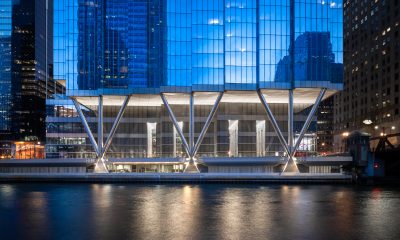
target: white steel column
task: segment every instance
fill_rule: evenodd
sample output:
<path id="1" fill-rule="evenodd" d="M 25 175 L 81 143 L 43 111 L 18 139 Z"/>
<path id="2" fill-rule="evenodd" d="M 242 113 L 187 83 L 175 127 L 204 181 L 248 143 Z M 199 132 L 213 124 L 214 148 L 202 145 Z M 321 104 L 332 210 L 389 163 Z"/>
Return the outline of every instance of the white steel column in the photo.
<path id="1" fill-rule="evenodd" d="M 111 144 L 113 138 L 121 120 L 123 115 L 124 114 L 131 97 L 130 95 L 128 96 L 126 96 L 122 105 L 115 120 L 114 121 L 113 125 L 107 138 L 103 148 L 103 152 L 101 156 L 103 158 L 108 149 Z"/>
<path id="2" fill-rule="evenodd" d="M 295 156 L 291 153 L 293 153 L 294 145 L 293 147 L 294 137 L 294 127 L 293 98 L 294 98 L 293 93 L 293 89 L 289 89 L 288 94 L 288 151 L 289 149 L 288 159 L 283 168 L 282 172 L 285 172 L 288 166 L 290 167 L 290 171 L 293 172 L 299 172 L 299 171 L 293 157 Z"/>
<path id="3" fill-rule="evenodd" d="M 78 114 L 80 118 L 82 123 L 85 130 L 88 135 L 89 139 L 96 154 L 97 155 L 99 151 L 98 150 L 98 146 L 96 141 L 89 126 L 83 113 L 80 105 L 77 101 L 76 99 L 72 98 L 72 100 L 74 104 Z"/>
<path id="4" fill-rule="evenodd" d="M 103 127 L 104 123 L 103 112 L 103 97 L 99 95 L 98 108 L 98 143 L 95 139 L 91 130 L 83 113 L 80 105 L 76 99 L 72 98 L 74 104 L 83 125 L 85 130 L 89 137 L 89 139 L 95 151 L 97 158 L 95 169 L 96 172 L 108 172 L 107 166 L 106 166 L 104 158 L 105 154 L 111 143 L 114 135 L 122 117 L 123 113 L 124 113 L 130 99 L 130 96 L 126 96 L 124 101 L 114 122 L 111 130 L 106 140 L 105 144 L 103 144 L 104 140 L 104 131 Z"/>
<path id="5" fill-rule="evenodd" d="M 194 94 L 192 91 L 190 94 L 189 117 L 189 148 L 192 149 L 190 150 L 192 156 L 192 152 L 194 145 L 194 122 L 195 124 L 194 117 L 194 110 L 195 112 L 194 105 Z"/>
<path id="6" fill-rule="evenodd" d="M 186 165 L 185 172 L 199 172 L 196 161 L 195 156 L 214 116 L 221 100 L 224 92 L 220 92 L 210 112 L 205 124 L 202 129 L 199 137 L 195 143 L 194 138 L 194 125 L 195 121 L 194 116 L 194 94 L 192 91 L 190 95 L 189 112 L 189 143 L 188 145 L 181 128 L 178 123 L 174 114 L 164 94 L 162 92 L 160 95 L 163 102 L 166 108 L 170 118 L 174 125 L 174 126 L 180 137 L 189 159 Z"/>
<path id="7" fill-rule="evenodd" d="M 197 168 L 197 164 L 194 158 L 194 148 L 195 142 L 194 137 L 195 125 L 194 111 L 195 113 L 194 96 L 194 91 L 190 93 L 189 113 L 189 160 L 186 165 L 184 172 L 199 172 L 199 169 Z"/>
<path id="8" fill-rule="evenodd" d="M 284 167 L 282 171 L 282 174 L 286 169 L 289 162 L 290 161 L 294 162 L 291 156 L 291 146 L 289 146 L 285 139 L 283 135 L 269 106 L 265 98 L 260 89 L 257 92 L 261 101 L 261 102 L 264 107 L 266 111 L 270 121 L 279 139 L 287 154 L 287 160 Z M 293 121 L 293 117 L 289 117 L 288 122 Z M 291 107 L 288 108 L 289 112 L 293 111 L 294 110 L 289 108 Z M 290 125 L 288 126 L 293 126 L 293 122 L 288 124 Z M 289 93 L 289 99 L 291 95 L 292 97 L 294 96 Z M 293 97 L 291 101 L 290 98 L 288 102 L 293 101 Z M 293 170 L 298 171 L 297 167 Z M 288 139 L 289 141 L 290 139 L 290 135 Z"/>
<path id="9" fill-rule="evenodd" d="M 269 119 L 278 137 L 288 156 L 290 155 L 290 154 L 287 142 L 286 141 L 272 112 L 263 94 L 260 89 L 258 90 L 257 91 L 258 95 L 264 108 L 265 109 Z"/>
<path id="10" fill-rule="evenodd" d="M 303 138 L 311 123 L 312 119 L 314 116 L 322 99 L 326 92 L 326 90 L 324 87 L 320 92 L 305 122 L 305 123 L 302 128 L 298 139 L 297 140 L 294 146 L 292 153 L 292 156 L 293 158 Z"/>
<path id="11" fill-rule="evenodd" d="M 223 96 L 223 92 L 220 92 L 208 116 L 204 126 L 203 127 L 199 135 L 199 138 L 198 138 L 193 150 L 192 155 L 195 156 L 198 150 L 207 131 L 212 121 L 219 106 L 221 100 Z"/>
<path id="12" fill-rule="evenodd" d="M 188 145 L 181 128 L 180 127 L 172 110 L 164 94 L 162 92 L 160 95 L 165 107 L 174 126 L 180 137 L 182 141 L 183 146 L 188 156 L 190 156 L 190 154 L 189 145 Z"/>
<path id="13" fill-rule="evenodd" d="M 294 132 L 293 127 L 294 127 L 294 123 L 293 102 L 293 89 L 291 89 L 289 90 L 288 99 L 289 97 L 288 102 L 288 145 L 289 151 L 291 154 L 293 147 L 293 141 L 294 135 L 293 137 Z"/>
<path id="14" fill-rule="evenodd" d="M 97 155 L 98 157 L 97 162 L 95 168 L 95 172 L 108 172 L 108 170 L 105 161 L 102 156 L 103 150 L 104 139 L 103 136 L 104 131 L 103 130 L 103 97 L 101 94 L 98 99 L 98 134 L 97 139 L 98 151 Z"/>
<path id="15" fill-rule="evenodd" d="M 100 156 L 101 151 L 102 153 L 103 147 L 103 110 L 103 97 L 104 96 L 100 95 L 98 101 L 98 135 L 97 139 L 98 145 L 98 152 Z"/>
<path id="16" fill-rule="evenodd" d="M 285 172 L 288 166 L 291 165 L 291 171 L 299 172 L 298 171 L 294 156 L 311 122 L 326 91 L 324 87 L 320 92 L 308 116 L 304 125 L 303 126 L 298 139 L 294 144 L 294 131 L 293 127 L 294 123 L 293 106 L 293 90 L 289 90 L 288 116 L 288 142 L 284 139 L 283 135 L 267 102 L 265 98 L 260 89 L 257 92 L 261 101 L 261 102 L 264 107 L 278 137 L 282 145 L 285 149 L 288 156 L 284 167 L 282 172 Z"/>

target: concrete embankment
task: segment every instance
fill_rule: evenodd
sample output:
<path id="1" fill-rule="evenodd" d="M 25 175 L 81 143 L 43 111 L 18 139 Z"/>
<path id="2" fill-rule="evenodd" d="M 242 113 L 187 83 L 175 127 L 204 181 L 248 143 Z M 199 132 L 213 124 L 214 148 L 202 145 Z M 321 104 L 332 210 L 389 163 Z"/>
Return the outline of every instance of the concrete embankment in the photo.
<path id="1" fill-rule="evenodd" d="M 351 183 L 353 178 L 349 175 L 341 174 L 311 174 L 307 173 L 291 174 L 283 174 L 273 173 L 265 174 L 243 173 L 156 173 L 56 173 L 52 174 L 46 173 L 25 173 L 21 174 L 15 173 L 0 173 L 0 182 L 87 182 L 106 183 L 119 182 L 142 183 L 228 183 Z"/>

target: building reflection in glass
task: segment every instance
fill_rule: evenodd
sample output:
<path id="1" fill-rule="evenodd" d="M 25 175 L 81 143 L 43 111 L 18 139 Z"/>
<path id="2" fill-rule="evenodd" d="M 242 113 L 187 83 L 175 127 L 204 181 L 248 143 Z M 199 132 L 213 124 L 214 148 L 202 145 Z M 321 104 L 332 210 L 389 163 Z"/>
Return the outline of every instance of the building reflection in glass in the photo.
<path id="1" fill-rule="evenodd" d="M 335 63 L 335 56 L 332 50 L 332 45 L 330 41 L 330 32 L 306 32 L 298 36 L 294 45 L 294 69 L 295 81 L 299 81 L 304 82 L 308 81 L 312 82 L 321 81 L 326 81 L 338 83 L 342 81 L 343 75 L 343 64 L 339 63 Z M 291 71 L 290 69 L 292 57 L 289 55 L 284 57 L 278 63 L 275 76 L 275 82 L 290 82 Z"/>

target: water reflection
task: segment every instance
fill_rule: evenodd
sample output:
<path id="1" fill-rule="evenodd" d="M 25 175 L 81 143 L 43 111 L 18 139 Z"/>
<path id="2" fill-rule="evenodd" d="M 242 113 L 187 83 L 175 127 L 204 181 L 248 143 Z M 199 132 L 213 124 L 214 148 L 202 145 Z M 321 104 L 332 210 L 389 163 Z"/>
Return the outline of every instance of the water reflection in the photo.
<path id="1" fill-rule="evenodd" d="M 400 235 L 400 231 L 396 224 L 400 219 L 400 189 L 372 188 L 358 188 L 347 186 L 274 185 L 269 186 L 235 185 L 135 185 L 111 184 L 5 184 L 0 186 L 0 230 L 3 234 L 1 239 L 48 239 L 52 238 L 75 239 L 195 239 L 203 238 L 234 239 L 267 239 L 271 238 L 302 239 L 328 238 L 345 239 L 370 239 L 393 238 Z"/>

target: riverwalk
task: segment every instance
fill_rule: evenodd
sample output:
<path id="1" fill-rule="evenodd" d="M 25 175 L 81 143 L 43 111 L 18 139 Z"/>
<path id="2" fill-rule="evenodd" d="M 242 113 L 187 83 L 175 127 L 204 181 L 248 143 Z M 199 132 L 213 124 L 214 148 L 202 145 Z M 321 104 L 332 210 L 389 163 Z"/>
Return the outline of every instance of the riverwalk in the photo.
<path id="1" fill-rule="evenodd" d="M 285 173 L 281 174 L 277 173 L 197 173 L 0 173 L 0 182 L 102 182 L 106 183 L 119 182 L 144 183 L 148 182 L 159 183 L 263 183 L 347 183 L 351 183 L 352 179 L 351 175 L 336 173 L 323 174 L 309 173 Z"/>

